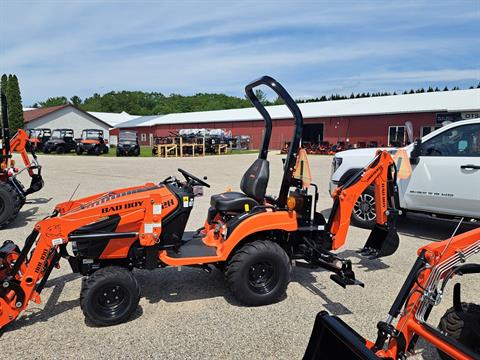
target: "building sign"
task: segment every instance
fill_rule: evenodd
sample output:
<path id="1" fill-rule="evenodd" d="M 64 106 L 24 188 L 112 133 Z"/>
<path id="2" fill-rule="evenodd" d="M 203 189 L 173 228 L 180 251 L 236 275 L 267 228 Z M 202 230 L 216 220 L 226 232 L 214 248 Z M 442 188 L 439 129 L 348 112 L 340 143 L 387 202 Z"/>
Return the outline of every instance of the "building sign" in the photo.
<path id="1" fill-rule="evenodd" d="M 437 124 L 441 124 L 445 122 L 445 121 L 452 122 L 458 121 L 462 119 L 461 113 L 457 112 L 452 112 L 450 113 L 437 113 L 436 116 L 436 122 Z"/>
<path id="2" fill-rule="evenodd" d="M 472 112 L 465 112 L 461 113 L 461 119 L 464 120 L 479 119 L 480 117 L 480 111 L 476 111 Z"/>

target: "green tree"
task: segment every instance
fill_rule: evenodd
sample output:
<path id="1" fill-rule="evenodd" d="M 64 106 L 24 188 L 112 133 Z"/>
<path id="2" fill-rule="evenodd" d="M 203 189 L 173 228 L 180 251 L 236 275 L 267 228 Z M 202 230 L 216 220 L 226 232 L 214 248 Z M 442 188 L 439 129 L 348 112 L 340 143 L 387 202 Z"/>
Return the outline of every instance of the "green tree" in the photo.
<path id="1" fill-rule="evenodd" d="M 49 107 L 63 105 L 68 104 L 68 101 L 66 97 L 64 96 L 60 96 L 58 97 L 51 97 L 46 100 L 42 102 L 42 101 L 38 103 L 40 107 Z"/>
<path id="2" fill-rule="evenodd" d="M 81 105 L 82 103 L 82 99 L 76 95 L 75 95 L 70 98 L 70 103 L 77 107 Z"/>
<path id="3" fill-rule="evenodd" d="M 20 89 L 17 76 L 12 74 L 8 79 L 7 86 L 7 97 L 8 109 L 11 133 L 14 134 L 19 128 L 23 128 L 24 126 L 23 109 L 21 96 Z"/>
<path id="4" fill-rule="evenodd" d="M 3 74 L 1 78 L 0 88 L 2 92 L 3 92 L 6 96 L 7 92 L 8 79 L 6 74 Z"/>

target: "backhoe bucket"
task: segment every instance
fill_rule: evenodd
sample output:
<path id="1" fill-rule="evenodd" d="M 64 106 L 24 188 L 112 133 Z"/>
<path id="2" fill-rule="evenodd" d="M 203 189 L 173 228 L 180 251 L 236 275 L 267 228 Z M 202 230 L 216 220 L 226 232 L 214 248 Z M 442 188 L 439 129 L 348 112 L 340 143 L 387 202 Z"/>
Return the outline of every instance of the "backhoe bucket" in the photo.
<path id="1" fill-rule="evenodd" d="M 399 245 L 399 237 L 395 226 L 385 226 L 377 224 L 376 223 L 366 242 L 364 246 L 360 251 L 360 254 L 367 256 L 371 258 L 377 258 L 392 255 L 398 249 Z"/>
<path id="2" fill-rule="evenodd" d="M 32 178 L 30 186 L 25 192 L 25 195 L 28 195 L 38 191 L 42 189 L 44 185 L 44 182 L 42 176 L 39 174 L 34 174 L 30 177 Z"/>
<path id="3" fill-rule="evenodd" d="M 317 315 L 313 330 L 305 353 L 303 359 L 306 360 L 338 359 L 361 360 L 377 360 L 379 359 L 374 352 L 367 348 L 365 339 L 360 336 L 356 331 L 351 328 L 338 317 L 329 315 L 326 311 L 322 311 Z"/>

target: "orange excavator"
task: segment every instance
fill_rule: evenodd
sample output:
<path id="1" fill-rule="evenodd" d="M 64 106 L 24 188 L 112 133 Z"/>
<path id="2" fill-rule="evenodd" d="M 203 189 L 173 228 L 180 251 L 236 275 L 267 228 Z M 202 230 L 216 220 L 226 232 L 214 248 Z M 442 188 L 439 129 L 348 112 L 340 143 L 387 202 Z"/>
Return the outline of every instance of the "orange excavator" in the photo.
<path id="1" fill-rule="evenodd" d="M 277 302 L 285 293 L 289 281 L 292 262 L 331 271 L 333 280 L 342 286 L 363 284 L 355 278 L 351 262 L 332 253 L 345 244 L 352 210 L 357 198 L 368 186 L 375 185 L 377 223 L 361 252 L 371 258 L 392 255 L 400 245 L 395 225 L 399 212 L 396 208 L 395 165 L 389 153 L 379 151 L 371 163 L 336 191 L 332 213 L 327 222 L 317 209 L 318 187 L 312 183 L 305 151 L 300 146 L 304 119 L 299 108 L 281 84 L 271 77 L 265 76 L 245 86 L 246 94 L 265 120 L 264 138 L 258 157 L 247 170 L 240 183 L 241 192 L 230 191 L 212 196 L 204 226 L 196 231 L 184 231 L 196 197 L 209 183 L 180 168 L 184 181 L 171 176 L 160 182 L 110 191 L 58 204 L 50 216 L 38 222 L 26 240 L 22 250 L 12 242 L 6 241 L 0 251 L 0 328 L 14 320 L 28 305 L 29 301 L 39 302 L 41 292 L 53 269 L 59 266 L 59 260 L 65 257 L 73 271 L 85 275 L 80 296 L 80 304 L 85 316 L 94 324 L 102 326 L 122 323 L 136 310 L 140 295 L 139 287 L 132 269 L 155 269 L 170 266 L 193 266 L 210 272 L 212 265 L 222 270 L 235 298 L 244 305 L 255 306 Z M 272 132 L 271 116 L 256 96 L 253 89 L 260 85 L 268 86 L 283 100 L 292 113 L 295 122 L 292 141 L 284 162 L 282 182 L 277 196 L 266 194 L 269 177 L 268 149 Z"/>
<path id="2" fill-rule="evenodd" d="M 38 191 L 43 187 L 44 183 L 41 174 L 41 167 L 38 162 L 33 147 L 29 146 L 29 135 L 20 128 L 14 136 L 10 138 L 8 115 L 7 103 L 5 95 L 2 92 L 1 97 L 2 130 L 0 134 L 0 228 L 5 226 L 14 220 L 24 203 L 27 195 Z M 25 169 L 31 178 L 31 186 L 26 190 L 17 177 Z M 18 169 L 12 157 L 12 152 L 17 152 L 21 155 L 24 165 L 23 169 Z M 27 150 L 28 146 L 31 148 L 32 160 L 30 160 Z"/>
<path id="3" fill-rule="evenodd" d="M 439 355 L 444 360 L 448 359 L 467 360 L 480 359 L 480 304 L 461 302 L 460 283 L 454 284 L 453 295 L 453 306 L 442 316 L 438 327 L 428 323 L 430 312 L 442 301 L 447 283 L 454 277 L 470 274 L 480 274 L 480 264 L 468 263 L 467 260 L 473 255 L 480 253 L 480 227 L 443 241 L 434 243 L 421 247 L 418 251 L 418 256 L 403 285 L 393 303 L 385 320 L 377 323 L 378 334 L 375 341 L 366 340 L 338 317 L 329 315 L 326 311 L 320 312 L 317 316 L 313 331 L 304 358 L 306 360 L 329 359 L 374 360 L 388 359 L 390 360 L 403 359 L 412 354 L 420 337 L 438 349 Z"/>

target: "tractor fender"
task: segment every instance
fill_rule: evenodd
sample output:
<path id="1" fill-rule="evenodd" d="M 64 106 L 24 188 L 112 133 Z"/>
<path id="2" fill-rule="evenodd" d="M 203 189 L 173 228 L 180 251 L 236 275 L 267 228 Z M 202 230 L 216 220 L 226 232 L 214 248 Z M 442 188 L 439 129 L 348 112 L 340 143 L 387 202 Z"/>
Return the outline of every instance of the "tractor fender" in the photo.
<path id="1" fill-rule="evenodd" d="M 240 243 L 245 239 L 257 233 L 278 230 L 288 232 L 293 232 L 298 230 L 296 211 L 290 211 L 282 210 L 280 211 L 267 211 L 258 213 L 247 217 L 237 225 L 224 242 L 219 247 L 217 250 L 221 251 L 223 260 L 226 260 L 237 246 Z"/>

